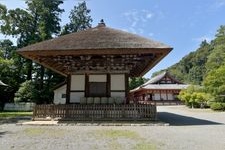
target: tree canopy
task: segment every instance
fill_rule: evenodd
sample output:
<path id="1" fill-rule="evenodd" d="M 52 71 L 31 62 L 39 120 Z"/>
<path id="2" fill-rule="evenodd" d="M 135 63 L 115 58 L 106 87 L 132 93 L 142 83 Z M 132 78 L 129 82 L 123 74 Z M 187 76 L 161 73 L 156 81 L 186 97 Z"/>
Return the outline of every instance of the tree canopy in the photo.
<path id="1" fill-rule="evenodd" d="M 15 53 L 15 50 L 22 47 L 39 42 L 53 38 L 61 35 L 62 29 L 61 24 L 61 15 L 64 11 L 60 6 L 63 2 L 63 0 L 26 0 L 25 2 L 27 6 L 25 9 L 15 8 L 17 9 L 6 9 L 8 8 L 0 3 L 0 33 L 5 35 L 9 35 L 17 38 L 16 46 L 9 40 L 0 41 L 0 80 L 10 85 L 10 96 L 7 98 L 3 97 L 9 101 L 13 101 L 14 97 L 14 94 L 18 91 L 16 99 L 20 101 L 25 99 L 21 98 L 21 96 L 24 95 L 24 91 L 30 91 L 25 89 L 29 89 L 28 83 L 31 84 L 34 89 L 32 95 L 35 95 L 35 101 L 39 103 L 48 103 L 52 101 L 53 97 L 52 90 L 55 85 L 65 80 L 62 76 L 51 71 L 38 64 L 35 63 L 30 60 L 25 59 Z M 68 32 L 63 34 L 75 32 L 91 27 L 92 17 L 89 15 L 90 11 L 87 7 L 85 2 L 77 4 L 79 5 L 74 7 L 69 16 L 70 22 L 66 25 L 70 26 Z M 3 93 L 1 97 L 7 94 Z M 32 97 L 34 100 L 34 96 Z M 29 81 L 31 82 L 24 82 Z"/>
<path id="2" fill-rule="evenodd" d="M 87 8 L 86 3 L 85 1 L 81 3 L 78 3 L 78 6 L 74 6 L 74 8 L 70 11 L 70 15 L 69 16 L 70 22 L 68 23 L 64 26 L 61 34 L 63 35 L 66 34 L 81 31 L 90 28 L 91 28 L 91 24 L 93 20 L 92 19 L 90 15 L 91 10 Z"/>

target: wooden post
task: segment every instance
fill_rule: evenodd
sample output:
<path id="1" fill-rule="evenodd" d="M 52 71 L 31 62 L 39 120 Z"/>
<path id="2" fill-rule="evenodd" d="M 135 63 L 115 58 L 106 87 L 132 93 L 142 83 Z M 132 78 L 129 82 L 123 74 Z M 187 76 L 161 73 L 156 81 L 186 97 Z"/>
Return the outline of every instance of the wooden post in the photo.
<path id="1" fill-rule="evenodd" d="M 110 74 L 107 74 L 107 78 L 106 89 L 107 87 L 106 92 L 107 90 L 106 96 L 109 97 L 111 96 L 111 78 Z"/>
<path id="2" fill-rule="evenodd" d="M 85 97 L 89 97 L 89 75 L 87 74 L 85 74 Z"/>
<path id="3" fill-rule="evenodd" d="M 168 91 L 166 89 L 166 100 L 170 100 L 168 98 Z"/>
<path id="4" fill-rule="evenodd" d="M 127 73 L 125 75 L 125 91 L 126 103 L 129 103 L 129 96 L 128 98 L 129 92 L 129 77 Z"/>
<path id="5" fill-rule="evenodd" d="M 70 102 L 71 86 L 71 75 L 68 75 L 67 78 L 67 84 L 66 97 L 66 104 L 69 104 Z"/>

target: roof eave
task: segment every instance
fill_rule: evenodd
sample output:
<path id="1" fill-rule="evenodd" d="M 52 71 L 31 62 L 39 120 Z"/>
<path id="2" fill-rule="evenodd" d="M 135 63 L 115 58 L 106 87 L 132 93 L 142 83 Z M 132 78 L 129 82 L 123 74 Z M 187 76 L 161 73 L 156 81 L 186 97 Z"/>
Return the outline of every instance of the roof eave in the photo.
<path id="1" fill-rule="evenodd" d="M 153 63 L 150 62 L 148 66 L 146 68 L 139 76 L 143 76 L 150 70 L 155 66 L 166 56 L 174 49 L 172 48 L 165 48 L 163 49 L 164 51 L 163 55 L 160 56 L 162 57 L 160 57 Z"/>

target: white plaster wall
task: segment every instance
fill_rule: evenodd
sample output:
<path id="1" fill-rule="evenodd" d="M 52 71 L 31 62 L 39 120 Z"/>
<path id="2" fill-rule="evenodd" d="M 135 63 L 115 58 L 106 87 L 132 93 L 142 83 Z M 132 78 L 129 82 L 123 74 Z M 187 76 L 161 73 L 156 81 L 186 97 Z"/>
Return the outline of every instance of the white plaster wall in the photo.
<path id="1" fill-rule="evenodd" d="M 174 100 L 174 97 L 172 93 L 168 93 L 168 100 Z"/>
<path id="2" fill-rule="evenodd" d="M 55 90 L 54 91 L 54 102 L 53 100 L 54 104 L 65 104 L 66 102 L 66 98 L 62 98 L 62 94 L 66 94 L 66 85 L 64 85 L 59 88 Z"/>
<path id="3" fill-rule="evenodd" d="M 111 92 L 111 97 L 120 97 L 124 98 L 125 96 L 125 92 Z"/>
<path id="4" fill-rule="evenodd" d="M 83 97 L 84 97 L 84 92 L 71 92 L 70 97 L 70 102 L 73 103 L 80 103 L 80 98 Z"/>
<path id="5" fill-rule="evenodd" d="M 85 75 L 72 75 L 71 78 L 71 90 L 85 90 Z"/>
<path id="6" fill-rule="evenodd" d="M 165 93 L 161 93 L 161 99 L 163 100 L 167 100 L 167 94 Z"/>
<path id="7" fill-rule="evenodd" d="M 155 93 L 154 95 L 154 99 L 152 100 L 160 100 L 160 94 L 159 93 Z"/>
<path id="8" fill-rule="evenodd" d="M 120 74 L 116 75 L 111 75 L 111 90 L 125 90 L 125 75 L 123 74 Z"/>
<path id="9" fill-rule="evenodd" d="M 89 75 L 89 82 L 106 82 L 107 80 L 107 76 L 105 75 Z"/>
<path id="10" fill-rule="evenodd" d="M 34 106 L 35 106 L 35 103 L 31 103 L 27 102 L 28 103 L 24 102 L 21 102 L 17 103 L 5 103 L 4 108 L 5 111 L 32 111 Z"/>

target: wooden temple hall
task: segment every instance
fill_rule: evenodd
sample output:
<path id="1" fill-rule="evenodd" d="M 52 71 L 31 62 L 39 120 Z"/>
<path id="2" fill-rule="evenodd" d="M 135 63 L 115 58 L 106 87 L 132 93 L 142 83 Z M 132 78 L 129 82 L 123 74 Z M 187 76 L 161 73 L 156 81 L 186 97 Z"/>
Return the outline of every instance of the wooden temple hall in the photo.
<path id="1" fill-rule="evenodd" d="M 128 120 L 149 119 L 154 120 L 156 116 L 156 106 L 149 104 L 150 105 L 138 104 L 130 104 L 128 96 L 128 81 L 129 77 L 143 76 L 147 72 L 169 53 L 172 49 L 172 48 L 164 44 L 123 31 L 107 27 L 102 20 L 97 27 L 91 28 L 84 31 L 69 34 L 28 46 L 18 50 L 18 53 L 24 57 L 42 65 L 66 77 L 65 93 L 62 92 L 65 90 L 57 90 L 60 92 L 55 94 L 55 104 L 45 105 L 37 105 L 34 109 L 34 118 L 43 118 L 48 117 L 78 120 L 88 120 L 92 119 L 101 120 Z"/>

